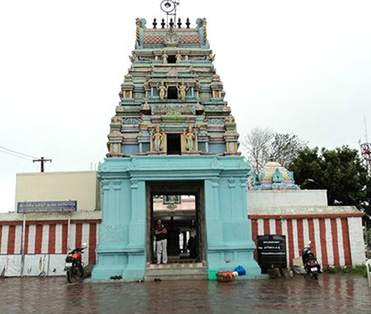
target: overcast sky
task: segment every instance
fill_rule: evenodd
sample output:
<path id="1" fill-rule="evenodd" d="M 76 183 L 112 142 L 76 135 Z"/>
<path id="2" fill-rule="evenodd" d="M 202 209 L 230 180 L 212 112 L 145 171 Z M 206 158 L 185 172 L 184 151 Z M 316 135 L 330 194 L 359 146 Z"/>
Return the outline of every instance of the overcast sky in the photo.
<path id="1" fill-rule="evenodd" d="M 358 149 L 358 141 L 365 139 L 364 116 L 371 134 L 371 1 L 325 1 L 296 1 L 268 0 L 245 1 L 180 0 L 177 17 L 190 18 L 193 27 L 198 17 L 206 17 L 208 22 L 208 37 L 216 58 L 214 64 L 223 82 L 227 100 L 236 119 L 241 138 L 254 127 L 268 127 L 280 133 L 293 133 L 313 147 L 317 146 L 331 149 L 343 145 Z M 46 164 L 46 171 L 62 171 L 89 170 L 104 159 L 110 119 L 115 113 L 121 83 L 130 65 L 129 55 L 134 48 L 136 17 L 145 18 L 149 28 L 154 17 L 164 17 L 157 0 L 128 1 L 120 0 L 95 1 L 91 0 L 32 0 L 0 0 L 0 146 L 32 156 L 52 158 L 54 162 Z M 16 173 L 39 171 L 40 165 L 5 153 L 0 148 L 0 213 L 14 209 Z"/>

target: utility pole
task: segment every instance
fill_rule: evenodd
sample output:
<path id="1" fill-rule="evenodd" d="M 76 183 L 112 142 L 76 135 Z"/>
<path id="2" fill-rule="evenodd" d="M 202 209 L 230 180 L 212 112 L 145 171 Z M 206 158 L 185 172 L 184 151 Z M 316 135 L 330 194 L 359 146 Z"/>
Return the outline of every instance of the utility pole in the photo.
<path id="1" fill-rule="evenodd" d="M 41 164 L 41 172 L 44 172 L 44 163 L 47 162 L 52 162 L 52 159 L 46 159 L 43 157 L 39 158 L 41 159 L 34 159 L 33 162 L 40 162 Z"/>

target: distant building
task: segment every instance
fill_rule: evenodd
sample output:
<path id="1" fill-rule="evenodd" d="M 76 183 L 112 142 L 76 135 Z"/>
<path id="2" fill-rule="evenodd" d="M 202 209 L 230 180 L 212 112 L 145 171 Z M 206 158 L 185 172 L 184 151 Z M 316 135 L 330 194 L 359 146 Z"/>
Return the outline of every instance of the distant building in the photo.
<path id="1" fill-rule="evenodd" d="M 95 250 L 98 238 L 98 231 L 101 220 L 100 187 L 95 171 L 82 171 L 78 172 L 30 173 L 17 174 L 16 191 L 16 213 L 0 214 L 0 276 L 37 276 L 41 275 L 52 276 L 64 275 L 64 265 L 65 257 L 69 248 L 81 247 L 83 243 L 87 243 L 87 248 L 83 257 L 83 262 L 87 265 L 96 263 L 96 257 Z"/>

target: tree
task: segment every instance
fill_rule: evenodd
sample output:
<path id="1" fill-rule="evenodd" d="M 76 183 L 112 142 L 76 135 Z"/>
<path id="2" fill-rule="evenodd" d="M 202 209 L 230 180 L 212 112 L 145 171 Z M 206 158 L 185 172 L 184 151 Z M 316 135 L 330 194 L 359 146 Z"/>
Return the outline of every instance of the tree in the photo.
<path id="1" fill-rule="evenodd" d="M 299 151 L 298 156 L 289 164 L 289 169 L 293 171 L 296 183 L 303 189 L 327 189 L 328 201 L 330 205 L 354 205 L 370 214 L 371 180 L 367 173 L 367 170 L 361 161 L 357 150 L 351 149 L 347 146 L 343 146 L 334 150 L 329 150 L 322 148 L 320 152 L 318 148 L 311 149 L 307 147 Z"/>
<path id="2" fill-rule="evenodd" d="M 286 168 L 292 160 L 297 156 L 299 150 L 303 148 L 305 144 L 296 135 L 290 134 L 282 134 L 274 132 L 271 129 L 265 128 L 266 129 L 254 128 L 251 132 L 247 134 L 241 144 L 247 149 L 248 157 L 253 163 L 253 169 L 259 173 L 266 163 L 272 158 Z"/>
<path id="3" fill-rule="evenodd" d="M 254 128 L 251 132 L 247 134 L 241 144 L 247 149 L 249 157 L 253 163 L 253 168 L 259 172 L 262 167 L 264 166 L 268 159 L 269 155 L 269 144 L 273 138 L 273 131 L 267 128 L 263 129 L 258 128 Z"/>
<path id="4" fill-rule="evenodd" d="M 305 143 L 300 140 L 296 135 L 292 134 L 283 134 L 275 133 L 273 140 L 271 143 L 270 154 L 274 160 L 280 163 L 283 167 L 287 167 L 294 158 L 298 156 L 298 151 L 304 147 Z"/>

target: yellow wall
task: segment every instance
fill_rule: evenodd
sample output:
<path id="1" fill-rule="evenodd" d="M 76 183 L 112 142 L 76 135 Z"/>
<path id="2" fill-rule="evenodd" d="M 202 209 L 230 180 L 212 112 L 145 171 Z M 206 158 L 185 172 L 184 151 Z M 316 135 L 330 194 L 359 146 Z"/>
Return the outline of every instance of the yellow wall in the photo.
<path id="1" fill-rule="evenodd" d="M 77 211 L 89 211 L 100 210 L 100 191 L 96 171 L 79 171 L 77 172 L 59 172 L 37 173 L 23 173 L 17 174 L 16 185 L 16 207 L 18 202 L 45 201 L 62 201 L 73 200 L 77 201 Z"/>

